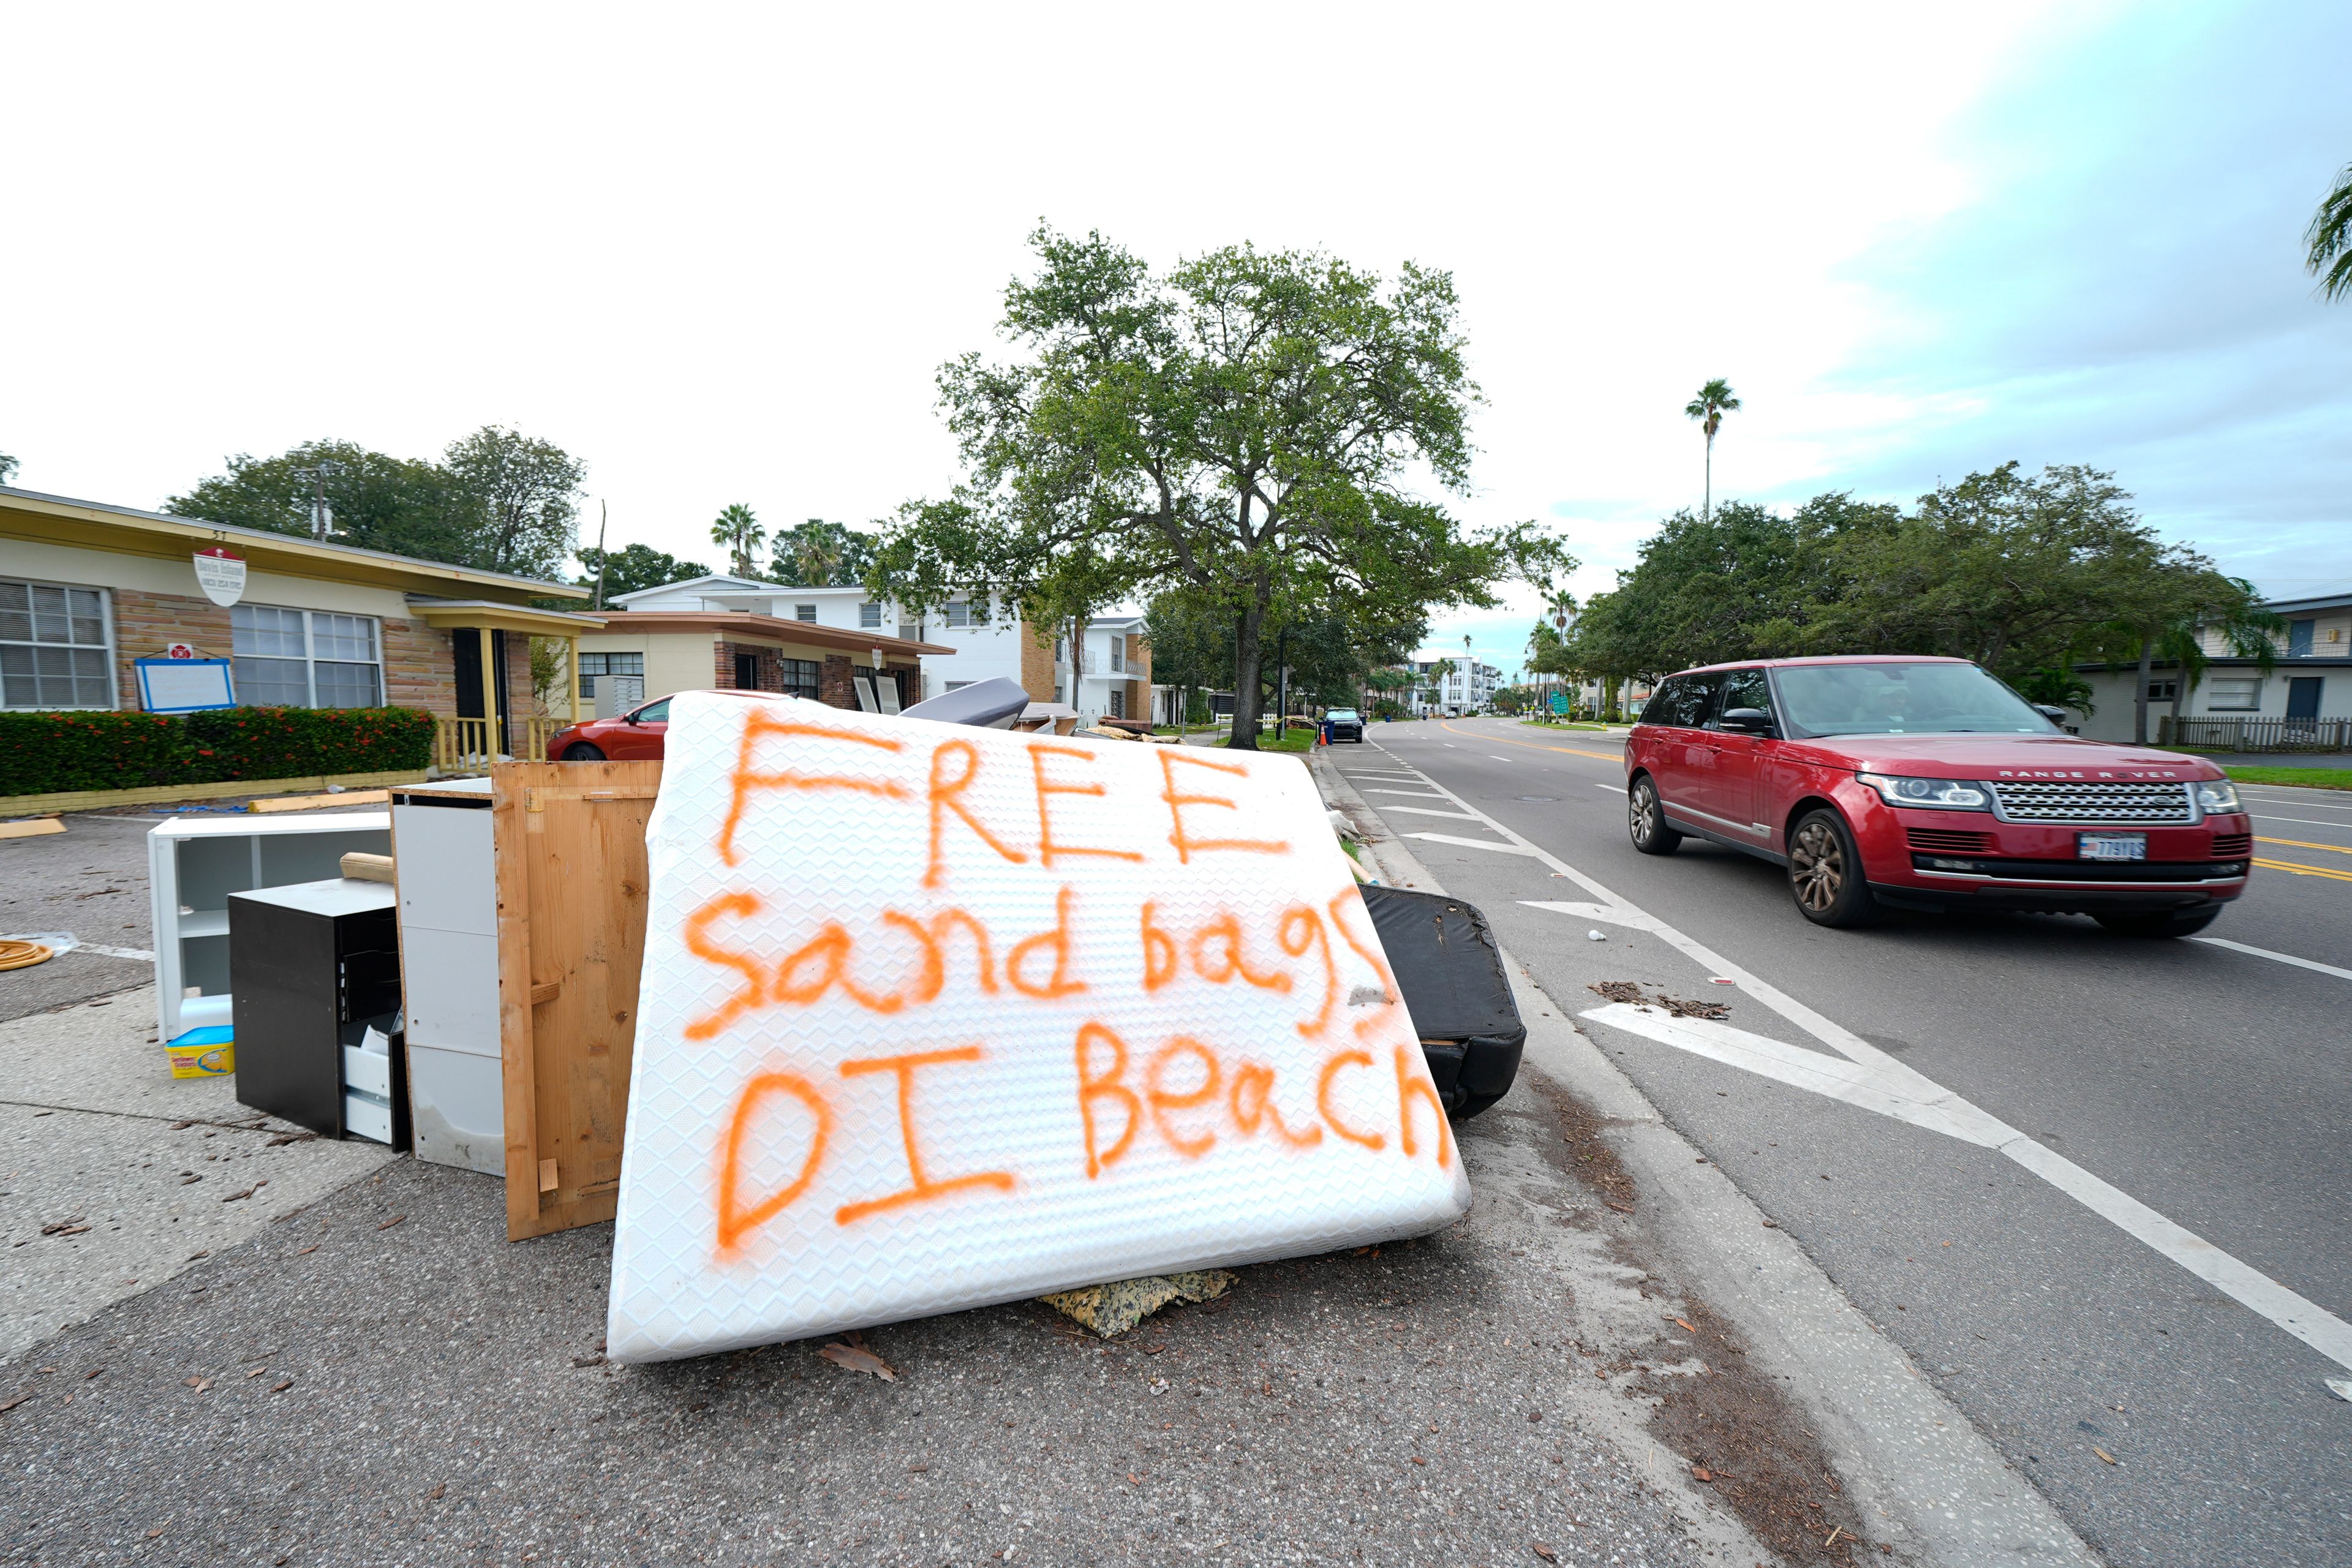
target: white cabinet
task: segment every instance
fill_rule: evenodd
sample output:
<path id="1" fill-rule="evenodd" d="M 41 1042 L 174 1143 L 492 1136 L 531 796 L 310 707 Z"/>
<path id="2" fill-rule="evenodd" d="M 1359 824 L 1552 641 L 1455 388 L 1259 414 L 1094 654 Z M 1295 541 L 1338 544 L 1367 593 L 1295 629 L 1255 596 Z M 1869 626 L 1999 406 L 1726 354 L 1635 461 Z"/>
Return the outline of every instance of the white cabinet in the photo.
<path id="1" fill-rule="evenodd" d="M 331 813 L 314 816 L 229 817 L 165 822 L 149 833 L 150 877 L 160 1034 L 166 1042 L 192 1028 L 232 1024 L 227 904 L 229 894 L 341 877 L 341 856 L 353 851 L 382 855 L 391 848 L 388 813 Z"/>
<path id="2" fill-rule="evenodd" d="M 505 1157 L 493 837 L 488 780 L 472 779 L 393 790 L 392 811 L 404 990 L 408 1085 L 414 1153 L 418 1160 L 503 1176 Z"/>

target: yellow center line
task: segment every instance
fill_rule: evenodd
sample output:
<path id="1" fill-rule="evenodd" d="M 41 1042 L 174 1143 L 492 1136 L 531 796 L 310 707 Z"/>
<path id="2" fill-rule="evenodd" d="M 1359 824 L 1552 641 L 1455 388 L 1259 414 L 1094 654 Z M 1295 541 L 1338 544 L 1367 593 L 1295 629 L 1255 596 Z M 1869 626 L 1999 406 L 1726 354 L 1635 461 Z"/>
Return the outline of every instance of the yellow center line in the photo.
<path id="1" fill-rule="evenodd" d="M 1480 740 L 1557 752 L 1591 757 L 1622 763 L 1622 752 L 1604 753 L 1568 747 L 1545 745 L 1519 741 L 1488 733 L 1456 729 L 1452 721 L 1441 721 L 1441 728 L 1452 732 L 1460 733 Z"/>
<path id="2" fill-rule="evenodd" d="M 2290 840 L 2258 837 L 2255 841 L 2260 843 L 2326 850 L 2337 853 L 2352 855 L 2352 847 L 2305 841 Z"/>
<path id="3" fill-rule="evenodd" d="M 2251 863 L 2254 866 L 2294 874 L 2352 881 L 2352 872 L 2325 868 L 2305 866 L 2298 863 L 2284 862 L 2264 858 L 2256 858 Z"/>

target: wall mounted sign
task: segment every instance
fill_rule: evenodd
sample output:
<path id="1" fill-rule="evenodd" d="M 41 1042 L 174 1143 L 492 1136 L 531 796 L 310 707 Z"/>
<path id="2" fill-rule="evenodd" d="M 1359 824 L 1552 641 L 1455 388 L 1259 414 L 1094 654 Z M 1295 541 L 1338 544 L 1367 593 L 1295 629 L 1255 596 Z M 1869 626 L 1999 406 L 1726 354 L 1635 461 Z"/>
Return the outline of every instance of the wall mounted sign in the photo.
<path id="1" fill-rule="evenodd" d="M 177 660 L 194 659 L 199 656 L 192 645 L 183 642 L 175 642 L 168 645 L 163 651 L 161 657 L 167 659 Z"/>
<path id="2" fill-rule="evenodd" d="M 194 552 L 194 571 L 199 586 L 212 604 L 225 607 L 233 605 L 240 600 L 245 590 L 247 576 L 247 563 L 223 547 L 215 546 Z"/>
<path id="3" fill-rule="evenodd" d="M 173 714 L 236 706 L 230 660 L 168 658 L 136 659 L 134 664 L 143 710 L 152 713 Z"/>

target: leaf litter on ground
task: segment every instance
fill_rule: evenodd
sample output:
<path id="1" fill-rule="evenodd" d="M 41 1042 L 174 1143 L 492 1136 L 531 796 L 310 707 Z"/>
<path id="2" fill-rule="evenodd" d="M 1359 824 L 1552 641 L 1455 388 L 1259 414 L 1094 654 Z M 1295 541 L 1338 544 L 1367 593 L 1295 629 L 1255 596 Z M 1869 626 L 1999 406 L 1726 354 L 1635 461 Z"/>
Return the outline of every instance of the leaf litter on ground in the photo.
<path id="1" fill-rule="evenodd" d="M 866 1373 L 888 1382 L 898 1381 L 895 1370 L 866 1347 L 860 1333 L 852 1330 L 841 1342 L 829 1342 L 819 1350 L 820 1356 L 846 1370 Z"/>

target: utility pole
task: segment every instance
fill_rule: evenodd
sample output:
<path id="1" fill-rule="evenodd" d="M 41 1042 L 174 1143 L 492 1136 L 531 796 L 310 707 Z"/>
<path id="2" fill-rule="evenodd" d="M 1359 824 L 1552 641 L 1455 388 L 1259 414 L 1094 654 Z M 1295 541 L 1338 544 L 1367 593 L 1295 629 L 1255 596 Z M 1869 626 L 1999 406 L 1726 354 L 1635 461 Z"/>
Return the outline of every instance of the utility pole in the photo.
<path id="1" fill-rule="evenodd" d="M 331 510 L 328 502 L 325 490 L 327 477 L 341 472 L 342 466 L 332 459 L 321 459 L 306 471 L 314 487 L 310 508 L 311 534 L 315 542 L 326 543 L 331 531 Z"/>
<path id="2" fill-rule="evenodd" d="M 602 612 L 606 572 L 605 542 L 608 515 L 607 503 L 600 498 L 600 523 L 597 545 L 597 574 L 593 604 L 595 611 Z"/>

